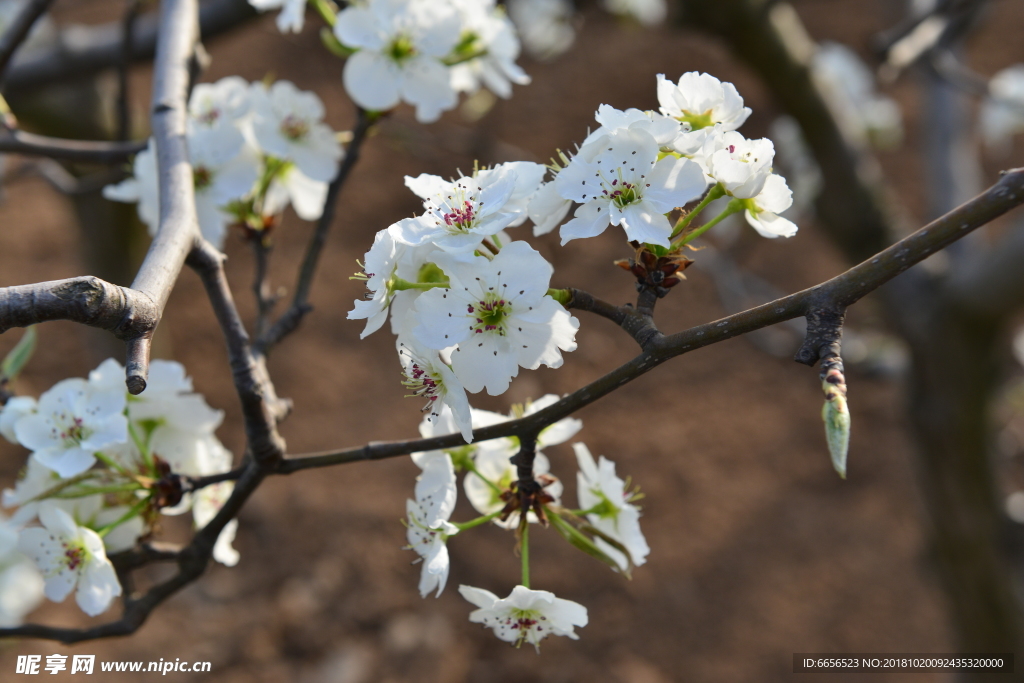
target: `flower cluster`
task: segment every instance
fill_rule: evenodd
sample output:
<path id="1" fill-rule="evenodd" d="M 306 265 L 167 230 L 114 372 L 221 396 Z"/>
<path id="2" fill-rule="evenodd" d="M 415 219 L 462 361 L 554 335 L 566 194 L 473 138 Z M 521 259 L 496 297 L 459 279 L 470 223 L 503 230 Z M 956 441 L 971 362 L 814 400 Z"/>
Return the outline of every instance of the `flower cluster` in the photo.
<path id="1" fill-rule="evenodd" d="M 146 391 L 137 397 L 126 394 L 123 367 L 110 358 L 89 374 L 89 379 L 63 379 L 37 399 L 24 396 L 10 398 L 0 412 L 0 434 L 32 451 L 24 472 L 14 487 L 3 491 L 2 506 L 17 509 L 9 521 L 0 524 L 0 583 L 11 567 L 22 566 L 5 554 L 9 545 L 34 560 L 45 581 L 45 595 L 60 602 L 74 589 L 79 607 L 92 616 L 102 613 L 122 590 L 106 553 L 124 551 L 153 530 L 159 514 L 179 514 L 192 509 L 197 528 L 209 523 L 231 492 L 229 481 L 189 493 L 181 478 L 218 474 L 230 470 L 233 458 L 213 434 L 224 416 L 195 392 L 181 364 L 157 360 L 152 362 Z M 231 566 L 239 557 L 231 547 L 236 521 L 222 530 L 213 557 Z M 0 621 L 5 618 L 4 593 L 0 584 Z M 5 543 L 6 534 L 14 534 L 14 543 Z"/>
<path id="2" fill-rule="evenodd" d="M 289 81 L 279 81 L 269 86 L 261 82 L 249 83 L 238 77 L 227 77 L 213 84 L 199 84 L 194 88 L 189 102 L 188 143 L 193 171 L 197 214 L 202 235 L 216 247 L 222 247 L 228 225 L 237 224 L 259 233 L 271 229 L 289 203 L 303 220 L 315 220 L 321 216 L 329 182 L 335 177 L 343 151 L 334 132 L 323 122 L 324 106 L 314 93 L 300 91 Z M 138 213 L 154 236 L 159 225 L 159 186 L 154 143 L 134 158 L 133 177 L 104 189 L 104 196 L 111 200 L 138 203 Z"/>
<path id="3" fill-rule="evenodd" d="M 346 90 L 355 103 L 367 110 L 382 111 L 391 109 L 403 101 L 415 106 L 417 120 L 427 123 L 437 120 L 443 112 L 456 107 L 459 92 L 474 93 L 483 86 L 501 97 L 510 98 L 513 84 L 528 84 L 530 79 L 515 62 L 520 52 L 520 44 L 514 26 L 496 0 L 368 0 L 351 4 L 334 16 L 332 8 L 317 6 L 334 29 L 324 40 L 332 51 L 347 58 L 342 75 Z M 249 0 L 259 10 L 282 8 L 276 23 L 282 32 L 302 30 L 304 3 L 299 0 Z"/>
<path id="4" fill-rule="evenodd" d="M 565 635 L 576 639 L 574 628 L 587 625 L 587 609 L 580 604 L 555 597 L 551 592 L 529 589 L 528 560 L 528 531 L 524 527 L 542 522 L 552 525 L 568 540 L 622 573 L 645 562 L 649 549 L 639 526 L 639 509 L 633 504 L 640 496 L 615 475 L 615 464 L 603 457 L 596 463 L 583 443 L 573 444 L 579 463 L 577 496 L 580 510 L 569 510 L 561 506 L 562 483 L 550 473 L 550 462 L 540 449 L 568 442 L 583 428 L 580 419 L 568 418 L 552 423 L 537 436 L 532 478 L 541 487 L 537 505 L 522 518 L 517 471 L 508 460 L 520 450 L 519 440 L 510 436 L 452 449 L 412 454 L 412 460 L 422 470 L 415 487 L 415 499 L 407 500 L 407 547 L 418 554 L 422 564 L 419 588 L 422 596 L 443 591 L 451 568 L 447 541 L 457 534 L 489 522 L 502 529 L 517 530 L 524 560 L 523 585 L 517 585 L 505 600 L 488 591 L 464 585 L 459 590 L 466 599 L 478 607 L 469 618 L 492 629 L 501 640 L 520 645 L 525 642 L 537 646 L 546 635 Z M 514 406 L 510 415 L 472 409 L 472 426 L 477 429 L 533 414 L 554 404 L 559 397 L 548 395 L 524 406 Z M 462 524 L 451 522 L 458 494 L 457 471 L 466 471 L 463 486 L 469 502 L 481 516 Z M 454 431 L 455 417 L 445 408 L 436 421 L 425 420 L 419 429 L 425 438 Z"/>

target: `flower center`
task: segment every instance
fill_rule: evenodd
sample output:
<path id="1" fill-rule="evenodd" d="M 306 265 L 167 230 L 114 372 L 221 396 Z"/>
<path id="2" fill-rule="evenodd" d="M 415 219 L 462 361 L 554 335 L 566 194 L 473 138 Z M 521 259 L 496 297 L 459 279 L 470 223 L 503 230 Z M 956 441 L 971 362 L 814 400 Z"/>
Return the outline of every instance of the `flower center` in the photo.
<path id="1" fill-rule="evenodd" d="M 404 371 L 405 379 L 402 383 L 410 392 L 406 397 L 419 397 L 427 400 L 421 411 L 431 410 L 432 406 L 444 389 L 443 381 L 437 373 L 432 373 L 428 365 L 419 359 L 413 357 L 413 361 L 408 368 Z"/>
<path id="2" fill-rule="evenodd" d="M 293 114 L 289 114 L 281 121 L 280 128 L 281 133 L 287 138 L 292 141 L 296 141 L 302 139 L 308 134 L 310 127 L 309 122 Z"/>
<path id="3" fill-rule="evenodd" d="M 64 562 L 70 570 L 75 571 L 86 561 L 87 556 L 85 548 L 80 545 L 73 545 L 63 544 L 65 549 L 64 556 Z"/>
<path id="4" fill-rule="evenodd" d="M 504 625 L 514 631 L 518 631 L 518 635 L 517 646 L 526 640 L 530 631 L 535 631 L 538 633 L 543 633 L 547 618 L 536 610 L 525 610 L 512 608 L 506 618 Z"/>
<path id="5" fill-rule="evenodd" d="M 91 435 L 94 431 L 84 425 L 82 418 L 74 417 L 70 423 L 67 422 L 67 416 L 63 414 L 59 417 L 65 421 L 63 425 L 58 424 L 59 431 L 58 438 L 64 443 L 65 447 L 73 447 L 77 446 Z M 57 432 L 57 427 L 52 431 Z"/>
<path id="6" fill-rule="evenodd" d="M 416 54 L 416 50 L 410 38 L 405 35 L 399 35 L 393 41 L 387 49 L 387 53 L 390 58 L 397 63 L 401 64 Z"/>
<path id="7" fill-rule="evenodd" d="M 221 112 L 217 108 L 212 108 L 198 115 L 195 120 L 205 125 L 212 126 L 219 119 Z"/>
<path id="8" fill-rule="evenodd" d="M 602 178 L 603 195 L 614 203 L 620 209 L 636 202 L 641 199 L 639 188 L 636 184 L 624 181 L 621 176 L 621 169 L 618 169 L 618 178 L 614 179 L 609 183 L 606 179 Z"/>
<path id="9" fill-rule="evenodd" d="M 683 110 L 683 115 L 676 118 L 679 122 L 689 125 L 691 131 L 709 127 L 715 124 L 712 118 L 712 111 L 710 109 L 701 114 L 696 114 L 692 113 L 687 110 Z"/>
<path id="10" fill-rule="evenodd" d="M 467 200 L 463 200 L 461 207 L 449 207 L 450 211 L 442 215 L 443 219 L 446 225 L 454 231 L 462 232 L 466 232 L 471 229 L 476 218 L 473 206 L 471 202 Z"/>
<path id="11" fill-rule="evenodd" d="M 495 332 L 503 337 L 506 333 L 505 322 L 512 313 L 511 303 L 502 298 L 500 299 L 493 295 L 486 295 L 484 300 L 478 301 L 475 306 L 470 304 L 467 308 L 469 313 L 475 316 L 475 324 L 471 327 L 476 335 L 486 332 Z"/>

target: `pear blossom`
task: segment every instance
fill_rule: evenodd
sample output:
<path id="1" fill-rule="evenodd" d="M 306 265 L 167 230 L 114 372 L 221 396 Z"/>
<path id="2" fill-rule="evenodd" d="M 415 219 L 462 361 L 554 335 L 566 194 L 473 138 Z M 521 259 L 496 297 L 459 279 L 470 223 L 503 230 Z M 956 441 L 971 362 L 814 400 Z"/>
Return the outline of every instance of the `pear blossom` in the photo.
<path id="1" fill-rule="evenodd" d="M 290 204 L 301 219 L 309 221 L 318 220 L 322 215 L 329 187 L 329 183 L 311 179 L 293 165 L 288 165 L 275 176 L 268 189 L 263 206 L 264 215 L 278 215 Z"/>
<path id="2" fill-rule="evenodd" d="M 689 159 L 667 156 L 659 160 L 659 146 L 652 134 L 637 128 L 629 127 L 617 129 L 582 148 L 567 166 L 559 172 L 554 182 L 561 197 L 581 203 L 571 220 L 562 226 L 560 233 L 563 244 L 573 239 L 591 237 L 601 234 L 610 225 L 622 225 L 628 238 L 640 242 L 669 246 L 672 227 L 665 214 L 701 195 L 707 186 L 701 166 Z"/>
<path id="3" fill-rule="evenodd" d="M 188 139 L 191 147 L 204 147 L 212 145 L 224 148 L 224 156 L 228 158 L 237 155 L 246 141 L 239 124 L 240 120 L 248 114 L 250 105 L 249 88 L 248 82 L 237 76 L 230 76 L 213 83 L 200 83 L 195 85 L 189 100 L 187 126 Z"/>
<path id="4" fill-rule="evenodd" d="M 435 122 L 443 111 L 453 108 L 457 102 L 457 95 L 451 84 L 449 67 L 442 61 L 460 41 L 461 23 L 459 15 L 449 3 L 432 0 L 369 0 L 365 5 L 351 5 L 338 14 L 334 32 L 340 43 L 359 50 L 347 59 L 343 73 L 344 88 L 356 103 L 368 110 L 389 110 L 403 100 L 415 106 L 417 119 L 424 123 Z"/>
<path id="5" fill-rule="evenodd" d="M 478 170 L 475 175 L 478 181 L 482 184 L 491 182 L 492 176 L 502 175 L 508 172 L 513 172 L 515 179 L 514 188 L 510 196 L 506 201 L 503 207 L 503 211 L 512 212 L 517 216 L 507 227 L 517 227 L 528 219 L 527 209 L 534 196 L 537 192 L 547 171 L 546 167 L 538 163 L 523 161 L 513 161 Z"/>
<path id="6" fill-rule="evenodd" d="M 367 291 L 364 299 L 354 301 L 354 307 L 347 315 L 348 319 L 366 319 L 367 323 L 359 338 L 364 338 L 376 331 L 383 325 L 393 304 L 408 306 L 422 293 L 417 289 L 402 290 L 396 289 L 397 281 L 421 282 L 421 270 L 430 270 L 430 277 L 434 278 L 445 275 L 438 267 L 431 267 L 432 260 L 441 252 L 432 242 L 417 246 L 411 246 L 399 239 L 400 230 L 406 230 L 396 223 L 384 230 L 378 232 L 370 249 L 363 258 L 363 273 L 353 278 L 364 280 Z M 425 220 L 423 216 L 406 221 Z M 427 230 L 423 227 L 416 230 Z"/>
<path id="7" fill-rule="evenodd" d="M 640 510 L 630 502 L 630 494 L 627 490 L 625 482 L 615 474 L 615 464 L 603 456 L 596 463 L 588 448 L 583 443 L 573 443 L 580 469 L 577 475 L 579 505 L 582 509 L 592 511 L 587 514 L 587 519 L 596 528 L 625 547 L 629 554 L 628 559 L 617 549 L 599 537 L 594 540 L 599 549 L 609 556 L 625 571 L 631 562 L 637 566 L 644 564 L 650 551 L 639 525 Z"/>
<path id="8" fill-rule="evenodd" d="M 406 380 L 403 383 L 414 396 L 428 400 L 422 411 L 428 412 L 427 420 L 439 419 L 442 407 L 448 407 L 458 429 L 467 443 L 473 442 L 470 407 L 465 390 L 448 363 L 444 361 L 439 351 L 426 348 L 412 334 L 399 334 L 396 344 Z"/>
<path id="9" fill-rule="evenodd" d="M 561 351 L 576 350 L 575 334 L 580 323 L 547 293 L 553 268 L 538 252 L 524 242 L 511 242 L 489 261 L 483 256 L 460 262 L 443 254 L 438 256 L 438 263 L 449 277 L 450 287 L 432 289 L 421 294 L 415 302 L 412 313 L 417 324 L 412 331 L 426 347 L 441 350 L 458 344 L 452 355 L 452 365 L 455 375 L 469 392 L 476 393 L 486 388 L 490 395 L 503 394 L 520 366 L 534 370 L 541 365 L 558 368 L 563 362 Z"/>
<path id="10" fill-rule="evenodd" d="M 0 410 L 0 434 L 11 443 L 18 443 L 14 428 L 15 424 L 23 417 L 35 413 L 37 409 L 37 403 L 34 398 L 26 396 L 15 396 L 8 399 Z"/>
<path id="11" fill-rule="evenodd" d="M 520 45 L 514 26 L 502 9 L 497 8 L 496 0 L 451 0 L 462 20 L 462 36 L 459 42 L 459 55 L 480 55 L 455 65 L 450 70 L 452 87 L 458 91 L 472 93 L 478 90 L 481 83 L 498 96 L 507 99 L 512 95 L 511 83 L 522 85 L 529 84 L 531 79 L 515 62 L 519 55 Z"/>
<path id="12" fill-rule="evenodd" d="M 249 0 L 249 4 L 258 11 L 263 12 L 275 9 L 282 9 L 276 19 L 277 28 L 282 33 L 300 33 L 304 25 L 304 17 L 306 0 Z"/>
<path id="13" fill-rule="evenodd" d="M 406 243 L 415 246 L 431 243 L 450 253 L 465 253 L 476 249 L 483 240 L 501 231 L 518 217 L 517 212 L 504 209 L 516 188 L 516 173 L 510 168 L 504 168 L 483 177 L 461 177 L 451 183 L 437 176 L 422 174 L 416 178 L 406 177 L 406 185 L 424 200 L 425 214 L 417 219 L 406 219 L 396 224 L 396 237 Z"/>
<path id="14" fill-rule="evenodd" d="M 76 602 L 87 615 L 96 616 L 107 610 L 114 597 L 121 595 L 122 590 L 113 567 L 105 553 L 103 541 L 95 531 L 77 525 L 68 512 L 48 504 L 40 509 L 39 518 L 43 526 L 24 529 L 19 536 L 18 549 L 34 560 L 44 576 L 46 597 L 56 602 L 62 602 L 71 591 L 76 589 Z"/>
<path id="15" fill-rule="evenodd" d="M 642 24 L 646 26 L 652 26 L 662 23 L 667 15 L 667 6 L 665 0 L 603 0 L 603 5 L 606 10 L 614 14 L 633 17 Z"/>
<path id="16" fill-rule="evenodd" d="M 510 18 L 517 28 L 518 36 L 527 52 L 537 60 L 549 60 L 567 51 L 572 45 L 575 39 L 575 30 L 573 26 L 574 8 L 570 0 L 507 0 L 506 5 Z"/>
<path id="17" fill-rule="evenodd" d="M 765 181 L 764 187 L 758 195 L 751 199 L 745 200 L 746 208 L 744 215 L 748 223 L 761 235 L 768 238 L 783 237 L 791 237 L 796 234 L 798 228 L 793 222 L 778 215 L 787 209 L 792 205 L 792 193 L 783 177 L 772 173 Z"/>
<path id="18" fill-rule="evenodd" d="M 407 503 L 407 534 L 408 548 L 415 551 L 422 560 L 422 567 L 419 588 L 422 597 L 425 597 L 436 588 L 436 596 L 440 595 L 446 584 L 450 568 L 450 561 L 446 543 L 447 539 L 459 532 L 459 528 L 445 519 L 438 519 L 432 522 L 428 521 L 420 504 L 410 499 Z"/>
<path id="19" fill-rule="evenodd" d="M 588 615 L 585 607 L 575 602 L 558 598 L 552 592 L 529 589 L 522 585 L 516 586 L 508 597 L 503 599 L 486 590 L 461 584 L 459 591 L 462 596 L 479 608 L 470 614 L 470 621 L 492 629 L 500 640 L 520 646 L 524 641 L 533 645 L 539 653 L 539 643 L 549 635 L 566 636 L 574 640 L 578 639 L 573 627 L 585 627 L 588 622 Z"/>
<path id="20" fill-rule="evenodd" d="M 563 221 L 571 208 L 572 201 L 561 196 L 554 181 L 543 183 L 528 203 L 528 214 L 530 219 L 534 224 L 533 235 L 538 236 L 549 233 Z"/>
<path id="21" fill-rule="evenodd" d="M 697 153 L 715 131 L 735 131 L 744 123 L 752 111 L 743 105 L 743 100 L 733 84 L 722 81 L 708 74 L 695 72 L 684 73 L 675 84 L 661 73 L 657 77 L 657 92 L 661 113 L 681 121 L 683 132 L 675 143 L 676 150 L 687 155 Z"/>
<path id="22" fill-rule="evenodd" d="M 232 202 L 242 198 L 251 191 L 259 175 L 260 159 L 250 146 L 243 146 L 239 152 L 232 156 L 232 144 L 219 144 L 190 144 L 190 154 L 193 170 L 197 216 L 202 236 L 218 248 L 223 245 L 227 225 L 234 219 L 222 209 Z M 155 148 L 151 138 L 148 148 L 136 155 L 133 166 L 134 176 L 118 184 L 105 187 L 102 194 L 109 200 L 129 203 L 137 202 L 139 218 L 148 225 L 150 234 L 155 236 L 159 226 L 159 192 Z"/>
<path id="23" fill-rule="evenodd" d="M 595 114 L 595 119 L 601 126 L 589 134 L 581 147 L 585 147 L 589 144 L 618 129 L 631 128 L 642 130 L 652 136 L 661 149 L 669 149 L 683 131 L 682 124 L 676 119 L 657 112 L 640 110 L 635 108 L 631 108 L 624 111 L 602 103 Z"/>
<path id="24" fill-rule="evenodd" d="M 749 140 L 736 132 L 723 132 L 709 138 L 702 149 L 701 154 L 707 174 L 712 180 L 722 185 L 726 193 L 737 198 L 747 199 L 755 197 L 761 192 L 771 172 L 774 158 L 774 145 L 769 139 Z"/>
<path id="25" fill-rule="evenodd" d="M 23 554 L 15 550 L 0 558 L 0 628 L 14 627 L 22 624 L 26 616 L 38 606 L 43 597 L 44 581 L 39 572 Z"/>
<path id="26" fill-rule="evenodd" d="M 123 389 L 115 391 L 93 388 L 86 380 L 74 378 L 60 381 L 40 397 L 37 412 L 23 417 L 14 424 L 14 431 L 19 443 L 32 450 L 34 459 L 64 477 L 71 477 L 89 469 L 95 461 L 95 453 L 127 439 L 127 421 L 123 413 L 125 406 L 125 393 Z"/>
<path id="27" fill-rule="evenodd" d="M 302 174 L 313 181 L 330 182 L 335 177 L 343 151 L 331 128 L 322 122 L 325 113 L 323 103 L 315 93 L 300 90 L 291 82 L 282 80 L 276 82 L 268 88 L 262 83 L 254 83 L 251 90 L 252 104 L 252 132 L 261 150 L 268 155 L 294 163 Z"/>
<path id="28" fill-rule="evenodd" d="M 195 494 L 193 505 L 193 516 L 196 529 L 202 529 L 213 519 L 230 497 L 234 487 L 234 482 L 224 481 L 205 487 Z M 238 523 L 237 519 L 233 519 L 226 524 L 221 531 L 214 545 L 212 556 L 215 560 L 226 566 L 233 567 L 239 562 L 240 554 L 231 546 L 237 533 Z"/>
<path id="29" fill-rule="evenodd" d="M 1015 64 L 995 74 L 988 84 L 988 97 L 983 101 L 980 114 L 980 130 L 988 148 L 995 149 L 1007 146 L 1013 136 L 1024 131 L 1024 64 Z"/>

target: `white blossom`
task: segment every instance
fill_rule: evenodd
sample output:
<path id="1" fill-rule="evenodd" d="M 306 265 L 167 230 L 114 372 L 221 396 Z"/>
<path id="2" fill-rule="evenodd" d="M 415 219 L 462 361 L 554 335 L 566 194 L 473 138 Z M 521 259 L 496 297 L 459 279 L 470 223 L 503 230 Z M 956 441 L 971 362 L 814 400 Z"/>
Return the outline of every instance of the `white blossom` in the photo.
<path id="1" fill-rule="evenodd" d="M 486 388 L 490 395 L 503 394 L 520 367 L 535 369 L 543 364 L 557 369 L 563 362 L 561 351 L 573 351 L 576 347 L 574 337 L 580 323 L 547 293 L 553 268 L 538 252 L 524 242 L 512 242 L 504 247 L 491 261 L 481 256 L 465 262 L 446 257 L 437 260 L 449 278 L 449 289 L 436 288 L 425 292 L 416 300 L 413 311 L 417 324 L 412 331 L 426 347 L 440 350 L 458 344 L 452 355 L 453 370 L 466 389 L 474 394 Z"/>
<path id="2" fill-rule="evenodd" d="M 34 458 L 63 477 L 70 477 L 88 470 L 95 461 L 95 453 L 127 439 L 127 421 L 123 413 L 125 406 L 125 393 L 123 387 L 117 391 L 95 388 L 83 379 L 72 378 L 59 382 L 39 398 L 38 412 L 21 417 L 15 424 L 14 429 L 18 442 L 33 451 Z"/>
<path id="3" fill-rule="evenodd" d="M 450 82 L 449 67 L 442 61 L 460 40 L 461 20 L 450 3 L 433 0 L 370 0 L 364 5 L 351 5 L 339 13 L 333 30 L 340 43 L 359 50 L 347 59 L 343 73 L 343 80 L 347 92 L 358 105 L 370 110 L 389 110 L 403 100 L 415 106 L 417 119 L 425 124 L 437 120 L 443 111 L 453 108 L 457 102 L 457 95 Z"/>
<path id="4" fill-rule="evenodd" d="M 239 124 L 241 119 L 249 113 L 250 103 L 250 90 L 248 82 L 237 76 L 229 76 L 212 84 L 206 83 L 196 84 L 189 99 L 187 129 L 190 147 L 201 147 L 212 146 L 222 147 L 225 158 L 231 158 L 238 154 L 245 143 L 245 138 Z"/>
<path id="5" fill-rule="evenodd" d="M 282 9 L 276 19 L 276 24 L 280 33 L 299 33 L 303 29 L 306 0 L 249 0 L 249 4 L 257 10 L 262 12 L 274 9 Z"/>
<path id="6" fill-rule="evenodd" d="M 223 506 L 230 496 L 234 487 L 234 482 L 224 481 L 205 487 L 195 494 L 193 505 L 193 516 L 196 529 L 202 529 L 213 519 Z M 237 519 L 233 519 L 226 524 L 219 534 L 214 546 L 212 554 L 213 558 L 226 566 L 233 567 L 239 562 L 240 555 L 232 546 L 237 531 L 238 523 Z"/>
<path id="7" fill-rule="evenodd" d="M 44 582 L 39 572 L 28 558 L 17 550 L 19 531 L 15 523 L 0 516 L 0 628 L 7 628 L 17 626 L 23 622 L 26 615 L 37 607 L 43 598 Z"/>
<path id="8" fill-rule="evenodd" d="M 994 149 L 1007 146 L 1014 135 L 1024 132 L 1024 64 L 1015 64 L 997 73 L 988 83 L 988 96 L 983 102 L 980 114 L 980 130 L 985 141 L 989 148 Z"/>
<path id="9" fill-rule="evenodd" d="M 329 183 L 311 179 L 293 165 L 287 165 L 271 182 L 264 200 L 263 211 L 266 216 L 280 214 L 290 203 L 299 217 L 304 220 L 313 221 L 321 217 L 326 200 L 329 187 Z"/>
<path id="10" fill-rule="evenodd" d="M 530 55 L 539 60 L 549 60 L 567 51 L 572 45 L 575 39 L 575 30 L 573 26 L 574 9 L 572 3 L 567 0 L 508 0 L 506 4 L 510 18 L 515 24 L 523 46 Z"/>
<path id="11" fill-rule="evenodd" d="M 439 351 L 425 347 L 411 334 L 399 334 L 396 345 L 403 368 L 405 379 L 403 383 L 411 395 L 428 401 L 422 410 L 427 413 L 426 420 L 438 420 L 444 407 L 448 408 L 458 429 L 467 443 L 471 443 L 473 439 L 471 422 L 470 405 L 463 386 Z"/>
<path id="12" fill-rule="evenodd" d="M 411 246 L 398 239 L 399 230 L 407 230 L 397 223 L 384 230 L 379 231 L 370 250 L 366 253 L 362 264 L 363 274 L 354 279 L 364 279 L 367 291 L 363 300 L 354 300 L 354 307 L 347 315 L 348 319 L 366 319 L 367 323 L 360 337 L 364 338 L 379 329 L 387 319 L 389 309 L 394 305 L 403 304 L 406 308 L 422 293 L 419 289 L 399 290 L 395 286 L 399 279 L 415 283 L 421 281 L 421 272 L 441 251 L 432 243 L 426 243 L 420 246 Z M 406 219 L 404 221 L 424 221 L 422 217 Z M 436 274 L 444 275 L 439 269 L 435 268 Z M 397 333 L 398 326 L 394 326 Z"/>
<path id="13" fill-rule="evenodd" d="M 761 235 L 769 238 L 780 237 L 791 237 L 796 234 L 798 228 L 793 222 L 778 215 L 792 206 L 792 193 L 783 177 L 772 173 L 766 180 L 760 193 L 753 198 L 745 201 L 746 207 L 744 215 L 748 223 Z"/>
<path id="14" fill-rule="evenodd" d="M 639 526 L 640 510 L 630 502 L 631 493 L 627 491 L 625 482 L 615 474 L 615 464 L 602 455 L 596 464 L 588 448 L 583 443 L 573 443 L 580 469 L 577 475 L 579 506 L 585 510 L 594 510 L 586 516 L 594 527 L 626 548 L 633 565 L 643 565 L 650 550 Z M 600 538 L 595 538 L 596 545 L 616 562 L 623 571 L 630 567 L 627 559 L 619 550 Z"/>
<path id="15" fill-rule="evenodd" d="M 578 639 L 573 627 L 585 627 L 588 622 L 588 615 L 585 607 L 575 602 L 558 598 L 552 592 L 532 590 L 521 585 L 515 587 L 507 598 L 499 599 L 497 595 L 483 589 L 462 585 L 459 589 L 461 596 L 479 608 L 470 614 L 470 621 L 492 629 L 500 640 L 520 646 L 524 641 L 533 645 L 539 653 L 539 642 L 549 635 L 566 636 L 574 640 Z"/>
<path id="16" fill-rule="evenodd" d="M 456 479 L 452 461 L 448 454 L 437 452 L 434 457 L 414 459 L 422 470 L 415 487 L 415 500 L 407 500 L 407 532 L 408 548 L 414 550 L 423 560 L 419 589 L 423 598 L 436 588 L 439 596 L 445 586 L 449 571 L 449 558 L 446 543 L 447 538 L 459 532 L 458 528 L 449 522 L 457 497 Z"/>
<path id="17" fill-rule="evenodd" d="M 743 105 L 743 100 L 733 84 L 724 82 L 706 73 L 688 72 L 680 77 L 678 83 L 674 83 L 662 74 L 657 75 L 657 91 L 661 112 L 667 116 L 677 119 L 682 125 L 682 133 L 675 143 L 676 150 L 687 155 L 697 153 L 716 129 L 727 132 L 737 130 L 745 121 L 752 111 Z"/>
<path id="18" fill-rule="evenodd" d="M 549 233 L 563 221 L 571 208 L 572 200 L 564 198 L 559 193 L 554 180 L 543 184 L 533 196 L 528 205 L 528 214 L 530 219 L 534 224 L 534 235 L 538 236 Z"/>
<path id="19" fill-rule="evenodd" d="M 634 127 L 616 129 L 585 146 L 557 176 L 554 183 L 561 196 L 580 203 L 572 220 L 562 226 L 560 233 L 563 244 L 573 239 L 591 237 L 601 234 L 610 225 L 622 225 L 629 240 L 669 247 L 672 226 L 665 214 L 699 196 L 707 188 L 702 168 L 690 159 L 667 156 L 659 160 L 659 145 L 649 133 Z"/>
<path id="20" fill-rule="evenodd" d="M 328 183 L 335 177 L 343 151 L 332 130 L 322 121 L 325 113 L 323 103 L 315 93 L 300 90 L 291 82 L 282 80 L 276 82 L 268 88 L 262 83 L 254 83 L 251 90 L 252 104 L 252 132 L 261 150 L 265 153 L 276 158 L 291 162 L 310 180 Z"/>
<path id="21" fill-rule="evenodd" d="M 8 399 L 6 403 L 0 410 L 0 434 L 11 443 L 18 443 L 14 428 L 15 424 L 22 418 L 37 411 L 37 403 L 34 398 L 26 396 L 16 396 Z"/>
<path id="22" fill-rule="evenodd" d="M 499 96 L 508 99 L 512 93 L 511 83 L 522 85 L 529 84 L 531 79 L 515 62 L 520 52 L 520 45 L 514 26 L 502 9 L 497 8 L 495 0 L 451 0 L 462 20 L 462 35 L 459 42 L 460 54 L 478 54 L 482 55 L 453 66 L 450 71 L 452 87 L 458 91 L 471 93 L 477 91 L 482 84 Z"/>
<path id="23" fill-rule="evenodd" d="M 724 187 L 726 193 L 737 198 L 748 199 L 757 196 L 762 190 L 771 172 L 774 158 L 774 145 L 769 139 L 749 140 L 736 132 L 723 132 L 708 138 L 700 154 L 709 177 Z"/>
<path id="24" fill-rule="evenodd" d="M 620 129 L 635 129 L 644 131 L 652 137 L 661 149 L 671 148 L 683 131 L 683 125 L 676 119 L 657 112 L 640 110 L 635 108 L 624 110 L 619 110 L 606 104 L 601 104 L 595 114 L 595 119 L 601 126 L 589 134 L 580 148 L 585 148 L 588 144 L 598 140 L 602 137 Z"/>
<path id="25" fill-rule="evenodd" d="M 122 590 L 113 567 L 105 553 L 103 541 L 95 531 L 77 525 L 70 515 L 63 510 L 51 505 L 46 505 L 40 508 L 39 517 L 43 527 L 24 528 L 18 542 L 19 550 L 34 560 L 45 578 L 45 596 L 56 602 L 63 601 L 71 591 L 76 589 L 76 600 L 80 608 L 89 616 L 96 616 L 107 610 L 113 598 L 120 595 Z"/>

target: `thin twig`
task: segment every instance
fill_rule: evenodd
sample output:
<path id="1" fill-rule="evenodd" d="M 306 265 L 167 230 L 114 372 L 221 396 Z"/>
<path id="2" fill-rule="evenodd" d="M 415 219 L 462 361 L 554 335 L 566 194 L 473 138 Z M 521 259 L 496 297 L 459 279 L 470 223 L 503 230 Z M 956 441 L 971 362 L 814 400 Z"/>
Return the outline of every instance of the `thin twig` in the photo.
<path id="1" fill-rule="evenodd" d="M 8 65 L 15 52 L 28 37 L 37 20 L 47 12 L 53 0 L 30 0 L 16 16 L 7 29 L 0 38 L 0 82 L 2 82 Z"/>
<path id="2" fill-rule="evenodd" d="M 134 34 L 141 7 L 141 0 L 128 0 L 127 7 L 123 16 L 121 25 L 122 33 L 121 58 L 117 67 L 118 77 L 117 120 L 118 128 L 116 139 L 122 141 L 128 140 L 131 135 L 130 86 L 130 69 L 133 56 Z"/>
<path id="3" fill-rule="evenodd" d="M 337 175 L 329 187 L 323 211 L 309 244 L 297 278 L 296 286 L 291 305 L 265 334 L 259 337 L 254 346 L 258 355 L 267 355 L 274 346 L 298 327 L 302 319 L 312 308 L 308 301 L 309 294 L 319 261 L 320 255 L 333 221 L 338 198 L 346 180 L 359 158 L 362 145 L 374 121 L 363 109 L 357 109 L 357 123 L 353 132 L 352 140 L 345 152 L 345 156 L 340 165 Z"/>
<path id="4" fill-rule="evenodd" d="M 21 154 L 27 156 L 40 156 L 74 162 L 105 164 L 121 164 L 147 147 L 147 141 L 136 142 L 116 141 L 118 142 L 77 140 L 56 138 L 15 130 L 10 130 L 0 134 L 0 152 Z"/>

